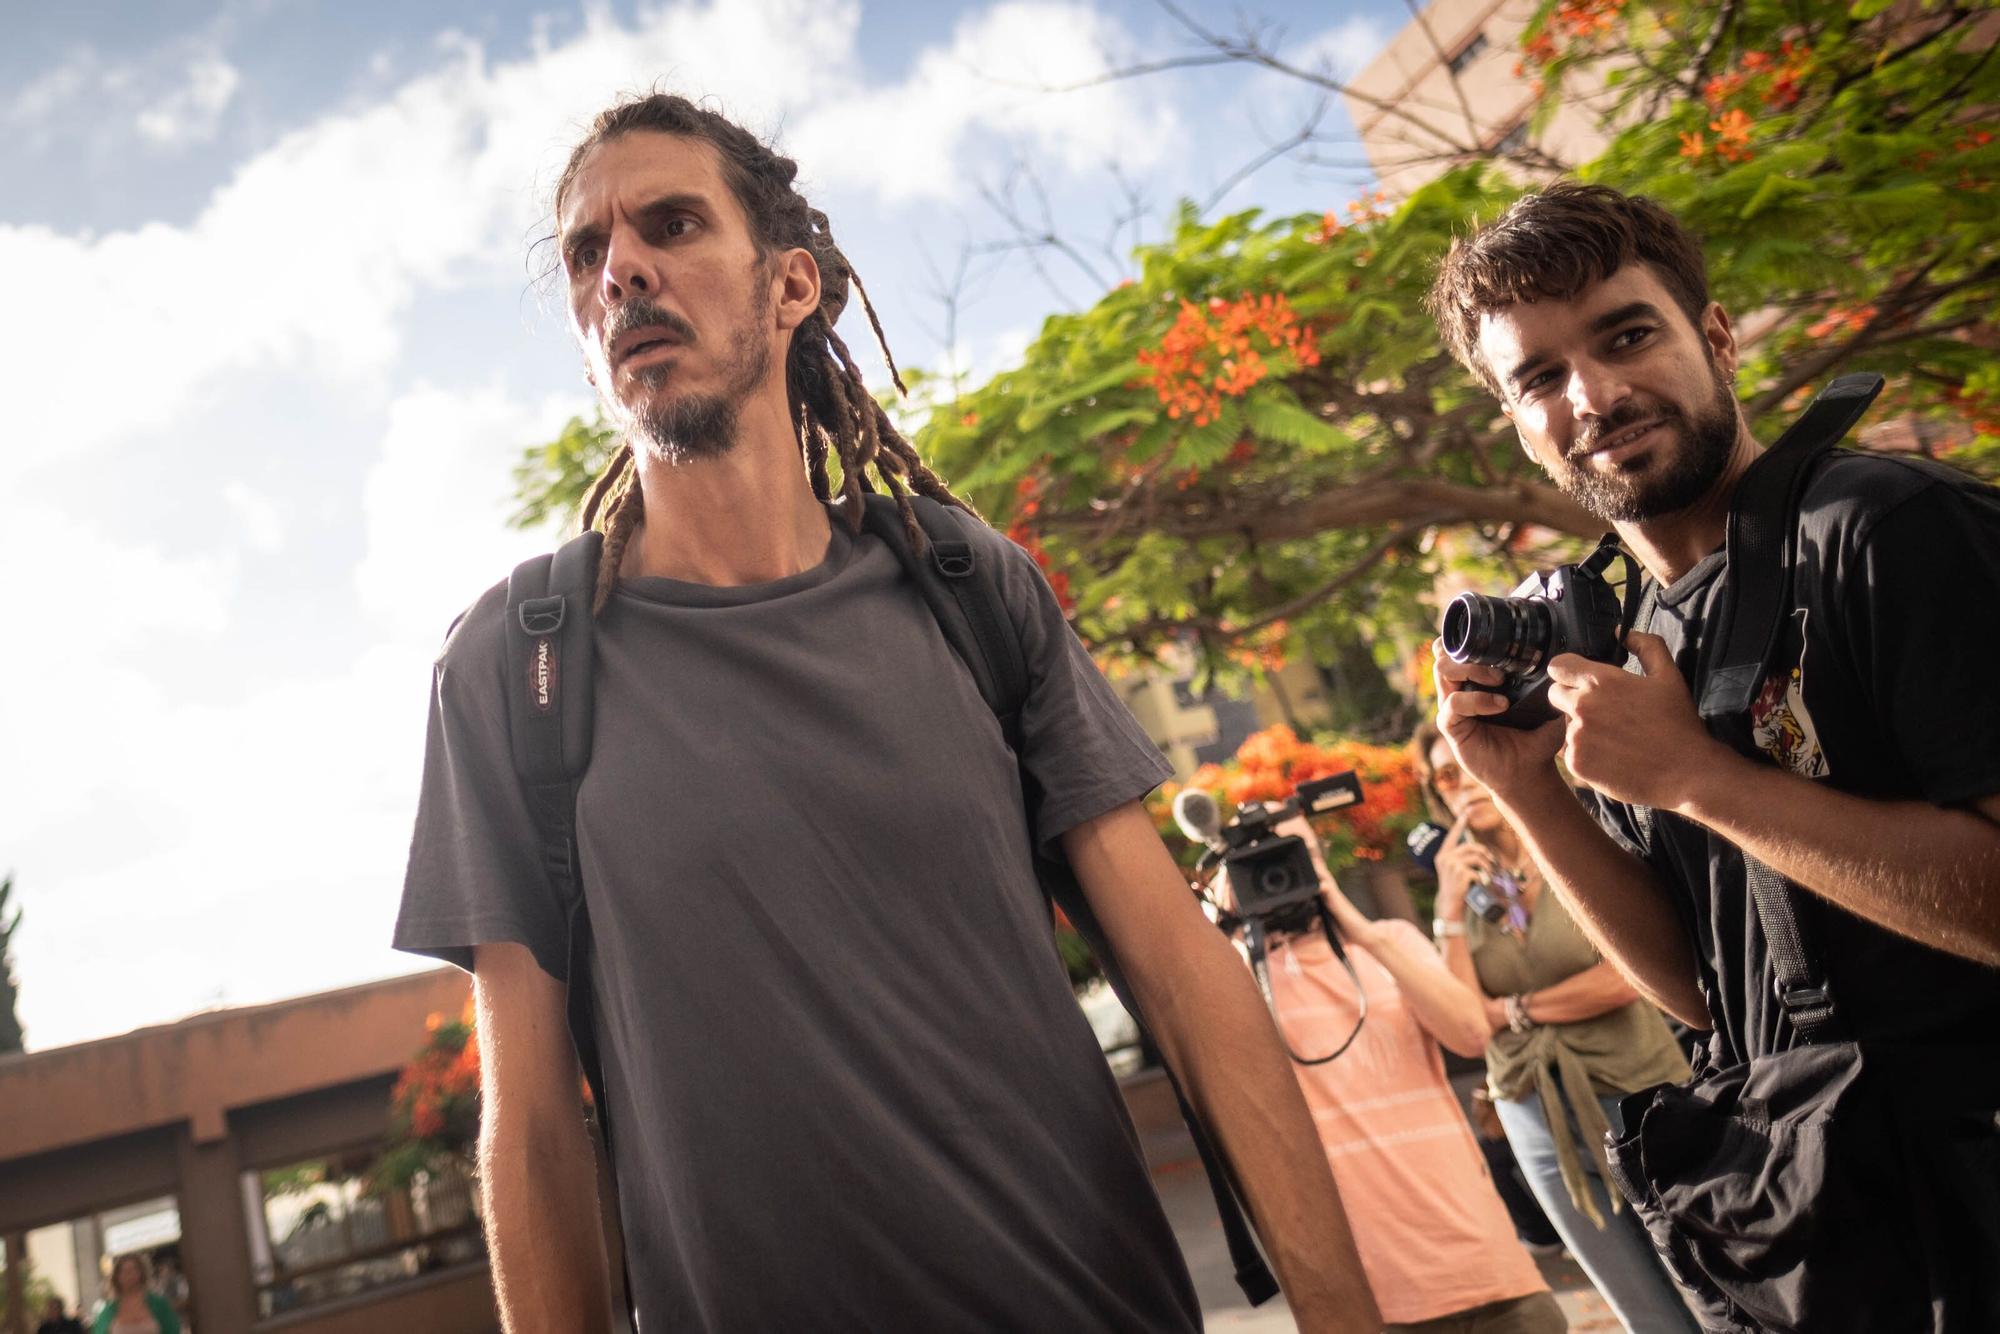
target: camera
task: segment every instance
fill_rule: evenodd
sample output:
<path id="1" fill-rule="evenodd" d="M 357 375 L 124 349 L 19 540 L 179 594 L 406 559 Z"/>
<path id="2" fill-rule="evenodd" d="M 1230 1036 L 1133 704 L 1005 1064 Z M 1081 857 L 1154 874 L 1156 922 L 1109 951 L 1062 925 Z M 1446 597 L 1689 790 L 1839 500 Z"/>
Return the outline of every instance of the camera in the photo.
<path id="1" fill-rule="evenodd" d="M 1300 784 L 1284 802 L 1246 803 L 1227 824 L 1222 824 L 1213 798 L 1192 788 L 1176 797 L 1174 815 L 1185 834 L 1208 845 L 1210 858 L 1219 858 L 1227 874 L 1235 906 L 1232 916 L 1239 922 L 1257 921 L 1270 930 L 1299 930 L 1316 921 L 1319 890 L 1318 874 L 1303 839 L 1275 833 L 1274 826 L 1296 814 L 1315 816 L 1357 804 L 1363 799 L 1359 778 L 1351 771 Z"/>
<path id="2" fill-rule="evenodd" d="M 1232 936 L 1241 929 L 1251 970 L 1275 1021 L 1279 1014 L 1267 967 L 1267 941 L 1272 934 L 1305 933 L 1316 924 L 1353 985 L 1358 1006 L 1354 1028 L 1334 1050 L 1322 1056 L 1303 1056 L 1279 1033 L 1293 1062 L 1308 1066 L 1322 1065 L 1344 1054 L 1356 1039 L 1368 1014 L 1368 997 L 1339 937 L 1321 894 L 1317 870 L 1304 838 L 1275 833 L 1275 826 L 1297 813 L 1310 817 L 1358 804 L 1364 795 L 1357 775 L 1350 771 L 1302 783 L 1284 801 L 1244 803 L 1226 825 L 1213 795 L 1198 789 L 1186 789 L 1173 800 L 1173 817 L 1184 834 L 1208 847 L 1196 876 L 1219 860 L 1228 874 L 1235 911 L 1223 911 L 1196 884 L 1196 893 L 1215 909 L 1218 927 Z"/>
<path id="3" fill-rule="evenodd" d="M 1546 697 L 1551 683 L 1545 668 L 1551 658 L 1571 652 L 1602 663 L 1623 663 L 1620 597 L 1604 576 L 1605 568 L 1625 554 L 1607 540 L 1583 561 L 1532 575 L 1506 598 L 1464 592 L 1447 605 L 1440 632 L 1445 653 L 1455 661 L 1499 668 L 1506 676 L 1497 688 L 1467 682 L 1466 687 L 1503 695 L 1512 707 L 1483 721 L 1521 730 L 1536 728 L 1557 716 Z"/>

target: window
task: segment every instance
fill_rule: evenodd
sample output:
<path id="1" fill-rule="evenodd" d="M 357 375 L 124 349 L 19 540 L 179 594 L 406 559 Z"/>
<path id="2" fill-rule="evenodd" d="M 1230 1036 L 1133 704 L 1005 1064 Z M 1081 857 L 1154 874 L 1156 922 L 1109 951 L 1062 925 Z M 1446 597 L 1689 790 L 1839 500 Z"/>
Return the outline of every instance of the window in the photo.
<path id="1" fill-rule="evenodd" d="M 1460 75 L 1481 54 L 1488 49 L 1489 44 L 1483 30 L 1473 36 L 1471 40 L 1446 62 L 1448 68 L 1453 75 Z"/>
<path id="2" fill-rule="evenodd" d="M 473 1186 L 463 1170 L 452 1163 L 418 1173 L 404 1186 L 381 1185 L 368 1178 L 376 1153 L 371 1149 L 243 1174 L 244 1200 L 250 1226 L 253 1269 L 260 1318 L 350 1297 L 483 1257 L 485 1253 Z"/>

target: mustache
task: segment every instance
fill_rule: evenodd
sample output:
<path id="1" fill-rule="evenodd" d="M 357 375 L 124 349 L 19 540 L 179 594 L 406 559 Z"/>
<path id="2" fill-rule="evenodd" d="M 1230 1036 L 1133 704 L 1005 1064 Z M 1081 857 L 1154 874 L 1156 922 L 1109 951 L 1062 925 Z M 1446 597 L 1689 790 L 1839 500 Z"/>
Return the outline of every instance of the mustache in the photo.
<path id="1" fill-rule="evenodd" d="M 684 345 L 693 345 L 697 338 L 695 329 L 685 319 L 644 297 L 635 297 L 614 308 L 604 324 L 603 343 L 607 354 L 619 339 L 636 329 L 650 326 L 663 328 Z"/>
<path id="2" fill-rule="evenodd" d="M 1568 454 L 1569 459 L 1580 459 L 1595 451 L 1603 441 L 1636 425 L 1655 420 L 1665 425 L 1680 420 L 1681 414 L 1674 408 L 1665 404 L 1644 407 L 1628 402 L 1615 411 L 1611 416 L 1598 421 L 1595 426 L 1577 436 Z"/>

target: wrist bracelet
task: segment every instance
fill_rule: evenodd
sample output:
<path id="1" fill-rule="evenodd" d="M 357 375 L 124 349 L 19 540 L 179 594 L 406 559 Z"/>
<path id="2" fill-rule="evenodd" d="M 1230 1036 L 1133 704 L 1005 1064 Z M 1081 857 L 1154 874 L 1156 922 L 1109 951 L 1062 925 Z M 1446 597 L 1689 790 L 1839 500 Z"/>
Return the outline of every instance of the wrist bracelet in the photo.
<path id="1" fill-rule="evenodd" d="M 1517 993 L 1507 997 L 1502 1005 L 1510 1031 L 1523 1034 L 1537 1025 L 1527 1013 L 1527 993 Z"/>
<path id="2" fill-rule="evenodd" d="M 1460 920 L 1445 919 L 1440 917 L 1433 920 L 1432 931 L 1434 939 L 1440 941 L 1452 937 L 1463 937 L 1466 933 L 1464 922 Z"/>

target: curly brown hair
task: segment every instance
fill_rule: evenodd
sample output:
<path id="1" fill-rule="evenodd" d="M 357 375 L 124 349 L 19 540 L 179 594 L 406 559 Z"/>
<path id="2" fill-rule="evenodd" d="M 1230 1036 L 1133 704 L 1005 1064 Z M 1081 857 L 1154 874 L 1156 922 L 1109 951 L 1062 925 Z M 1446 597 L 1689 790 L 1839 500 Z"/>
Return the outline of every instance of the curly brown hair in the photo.
<path id="1" fill-rule="evenodd" d="M 847 345 L 833 329 L 852 292 L 859 296 L 895 385 L 905 388 L 860 277 L 834 242 L 828 219 L 795 189 L 798 165 L 722 115 L 674 94 L 655 93 L 622 101 L 599 114 L 570 155 L 553 193 L 556 218 L 591 149 L 636 131 L 658 132 L 706 142 L 717 152 L 725 179 L 748 220 L 760 257 L 795 248 L 811 252 L 821 273 L 821 303 L 793 335 L 787 356 L 786 377 L 790 410 L 811 484 L 822 502 L 833 498 L 828 466 L 829 453 L 838 458 L 847 519 L 858 531 L 865 492 L 881 488 L 896 499 L 916 550 L 927 546 L 908 497 L 913 492 L 973 513 L 922 461 L 866 387 Z M 615 584 L 623 552 L 644 511 L 632 447 L 624 442 L 585 496 L 579 526 L 606 532 L 594 604 L 601 611 Z"/>
<path id="2" fill-rule="evenodd" d="M 1503 397 L 1499 381 L 1478 350 L 1480 316 L 1515 305 L 1543 300 L 1567 301 L 1633 262 L 1649 263 L 1692 324 L 1699 328 L 1709 303 L 1705 261 L 1696 238 L 1665 208 L 1649 198 L 1576 182 L 1558 182 L 1519 198 L 1498 218 L 1466 236 L 1456 237 L 1424 300 L 1450 352 L 1497 397 Z"/>

